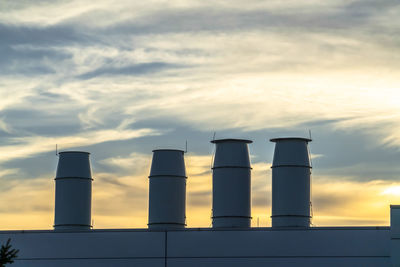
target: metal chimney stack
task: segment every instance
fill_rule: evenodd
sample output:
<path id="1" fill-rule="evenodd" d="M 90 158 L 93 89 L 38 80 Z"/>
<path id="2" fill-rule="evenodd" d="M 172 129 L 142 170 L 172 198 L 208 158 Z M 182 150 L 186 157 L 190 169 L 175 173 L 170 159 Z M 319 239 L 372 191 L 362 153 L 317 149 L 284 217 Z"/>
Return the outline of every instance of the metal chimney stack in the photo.
<path id="1" fill-rule="evenodd" d="M 72 151 L 60 152 L 55 181 L 55 209 L 54 230 L 87 230 L 91 229 L 91 208 L 92 180 L 91 170 L 88 152 Z"/>
<path id="2" fill-rule="evenodd" d="M 216 145 L 216 149 L 214 161 L 212 169 L 213 173 L 213 201 L 212 220 L 213 228 L 228 228 L 239 227 L 246 228 L 250 227 L 251 221 L 251 169 L 248 146 L 253 141 L 240 139 L 222 139 L 210 141 Z"/>
<path id="3" fill-rule="evenodd" d="M 391 257 L 392 266 L 395 267 L 399 267 L 400 265 L 400 253 L 399 255 L 400 247 L 400 205 L 390 205 L 390 228 L 391 242 L 390 240 L 391 246 Z"/>
<path id="4" fill-rule="evenodd" d="M 149 179 L 149 206 L 148 225 L 149 229 L 183 229 L 186 225 L 185 204 L 186 206 L 186 178 L 187 180 L 184 158 L 184 151 L 180 150 L 166 149 L 159 149 L 157 150 L 153 150 L 153 156 Z"/>
<path id="5" fill-rule="evenodd" d="M 272 170 L 272 227 L 309 227 L 311 222 L 310 206 L 311 196 L 310 188 L 311 178 L 311 168 L 308 145 L 311 139 L 294 137 L 290 138 L 277 138 L 269 140 L 276 143 L 273 161 Z"/>

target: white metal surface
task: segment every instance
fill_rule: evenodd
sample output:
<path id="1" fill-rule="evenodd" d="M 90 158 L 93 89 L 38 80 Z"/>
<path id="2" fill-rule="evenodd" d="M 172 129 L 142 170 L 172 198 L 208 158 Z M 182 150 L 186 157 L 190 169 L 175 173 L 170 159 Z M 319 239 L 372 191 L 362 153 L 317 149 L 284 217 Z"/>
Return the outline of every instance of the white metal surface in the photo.
<path id="1" fill-rule="evenodd" d="M 91 206 L 92 184 L 91 170 L 88 152 L 72 151 L 60 152 L 55 181 L 55 204 L 54 227 L 55 230 L 89 230 L 91 227 Z"/>
<path id="2" fill-rule="evenodd" d="M 365 258 L 360 257 L 350 258 L 340 258 L 332 257 L 322 258 L 314 257 L 316 258 L 297 257 L 279 258 L 273 257 L 251 258 L 242 257 L 238 258 L 216 257 L 218 258 L 195 258 L 189 259 L 185 258 L 169 259 L 167 267 L 205 267 L 203 266 L 212 267 L 262 267 L 266 266 L 279 267 L 353 267 L 390 267 L 389 258 L 384 257 L 372 258 L 365 257 Z"/>
<path id="3" fill-rule="evenodd" d="M 107 259 L 102 258 L 98 259 L 53 259 L 49 260 L 45 259 L 33 260 L 17 260 L 13 263 L 12 267 L 130 267 L 134 266 L 143 267 L 165 267 L 165 259 L 161 258 L 138 259 L 134 258 L 122 259 L 117 259 L 109 258 Z"/>
<path id="4" fill-rule="evenodd" d="M 240 266 L 319 267 L 323 266 L 336 267 L 390 267 L 390 229 L 386 227 L 330 227 L 328 228 L 306 228 L 295 230 L 263 228 L 239 230 L 189 229 L 174 231 L 150 231 L 146 229 L 124 230 L 96 230 L 81 232 L 33 231 L 8 231 L 0 232 L 0 243 L 2 244 L 10 237 L 13 248 L 20 250 L 17 260 L 10 266 L 39 267 L 62 267 L 113 266 L 119 267 L 126 266 L 166 266 L 170 267 L 187 266 Z"/>
<path id="5" fill-rule="evenodd" d="M 390 207 L 391 211 L 390 212 L 391 242 L 391 254 L 392 266 L 395 267 L 400 267 L 400 205 L 391 205 Z"/>
<path id="6" fill-rule="evenodd" d="M 276 142 L 272 170 L 272 227 L 309 227 L 311 219 L 310 207 L 311 195 L 311 167 L 308 147 L 308 143 L 311 139 L 292 137 L 294 138 L 281 138 L 271 139 L 271 142 Z"/>
<path id="7" fill-rule="evenodd" d="M 310 228 L 285 229 L 265 228 L 252 228 L 248 230 L 212 230 L 206 231 L 202 230 L 198 231 L 193 230 L 177 231 L 168 233 L 168 243 L 169 247 L 168 252 L 168 257 L 203 257 L 216 258 L 222 255 L 226 257 L 245 257 L 249 258 L 262 257 L 355 257 L 390 257 L 390 232 L 388 227 L 338 227 L 316 228 L 312 227 Z"/>
<path id="8" fill-rule="evenodd" d="M 0 233 L 0 243 L 2 244 L 10 237 L 13 248 L 19 249 L 18 257 L 12 267 L 58 267 L 62 266 L 75 267 L 102 266 L 106 267 L 139 266 L 149 267 L 164 266 L 165 250 L 165 232 L 151 232 L 143 230 L 113 230 L 109 231 L 105 230 L 80 231 L 76 232 L 44 231 L 25 231 Z"/>
<path id="9" fill-rule="evenodd" d="M 210 141 L 216 145 L 215 156 L 212 170 L 213 170 L 213 210 L 212 222 L 213 228 L 221 228 L 250 227 L 251 219 L 251 169 L 248 146 L 252 141 L 240 139 L 223 139 Z"/>
<path id="10" fill-rule="evenodd" d="M 185 207 L 186 205 L 186 174 L 184 158 L 184 151 L 180 150 L 165 149 L 153 150 L 153 157 L 149 179 L 149 208 L 148 227 L 151 229 L 180 229 L 185 227 L 186 223 Z"/>

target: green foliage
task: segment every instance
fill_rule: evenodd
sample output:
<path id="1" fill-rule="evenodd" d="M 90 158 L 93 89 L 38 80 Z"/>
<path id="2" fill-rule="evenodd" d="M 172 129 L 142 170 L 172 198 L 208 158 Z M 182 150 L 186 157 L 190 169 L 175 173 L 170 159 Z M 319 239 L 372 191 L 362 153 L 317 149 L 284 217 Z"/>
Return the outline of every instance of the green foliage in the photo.
<path id="1" fill-rule="evenodd" d="M 13 263 L 15 258 L 17 258 L 17 253 L 18 255 L 19 250 L 13 249 L 10 243 L 11 241 L 11 239 L 9 238 L 6 243 L 6 244 L 1 246 L 0 253 L 0 267 L 5 267 L 6 264 L 11 264 Z"/>

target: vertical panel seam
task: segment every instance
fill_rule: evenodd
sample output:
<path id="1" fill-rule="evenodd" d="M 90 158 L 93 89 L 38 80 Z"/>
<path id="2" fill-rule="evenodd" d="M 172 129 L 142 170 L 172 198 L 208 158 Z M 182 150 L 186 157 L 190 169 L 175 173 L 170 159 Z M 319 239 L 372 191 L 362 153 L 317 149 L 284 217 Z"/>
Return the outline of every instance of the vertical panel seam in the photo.
<path id="1" fill-rule="evenodd" d="M 165 231 L 165 241 L 164 248 L 165 246 L 164 251 L 165 256 L 164 254 L 165 262 L 165 267 L 167 267 L 167 252 L 168 252 L 167 248 L 168 242 L 167 243 L 168 239 L 168 231 Z"/>

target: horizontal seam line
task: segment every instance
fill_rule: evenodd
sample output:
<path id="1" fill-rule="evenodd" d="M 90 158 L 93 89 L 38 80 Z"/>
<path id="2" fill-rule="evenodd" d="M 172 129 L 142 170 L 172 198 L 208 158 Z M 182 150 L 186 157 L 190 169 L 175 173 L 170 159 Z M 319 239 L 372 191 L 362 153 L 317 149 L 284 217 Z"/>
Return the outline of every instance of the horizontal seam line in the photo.
<path id="1" fill-rule="evenodd" d="M 54 224 L 53 227 L 60 226 L 87 226 L 92 227 L 92 225 L 84 224 Z"/>
<path id="2" fill-rule="evenodd" d="M 199 257 L 194 256 L 190 256 L 186 257 L 182 256 L 177 256 L 173 257 L 167 257 L 172 259 L 177 258 L 175 259 L 187 258 L 221 258 L 225 259 L 234 258 L 390 258 L 390 256 L 209 256 L 211 257 L 203 256 L 197 256 Z"/>
<path id="3" fill-rule="evenodd" d="M 185 223 L 181 223 L 169 222 L 150 222 L 152 223 L 148 223 L 147 225 L 162 224 L 166 224 L 181 225 L 186 225 Z"/>
<path id="4" fill-rule="evenodd" d="M 233 215 L 224 215 L 220 216 L 214 216 L 210 218 L 246 218 L 250 219 L 252 218 L 251 216 L 247 216 Z"/>
<path id="5" fill-rule="evenodd" d="M 214 169 L 227 168 L 238 168 L 245 169 L 249 169 L 251 170 L 252 168 L 248 166 L 215 166 L 217 167 L 213 167 L 210 169 Z"/>
<path id="6" fill-rule="evenodd" d="M 271 218 L 276 217 L 299 217 L 310 218 L 313 216 L 301 215 L 291 215 L 287 214 L 289 215 L 274 215 L 270 216 Z"/>
<path id="7" fill-rule="evenodd" d="M 312 169 L 312 166 L 302 165 L 293 165 L 288 164 L 284 165 L 277 165 L 271 166 L 271 168 L 286 167 L 293 167 L 304 168 L 308 168 Z"/>
<path id="8" fill-rule="evenodd" d="M 333 255 L 331 256 L 167 256 L 168 259 L 200 259 L 204 258 L 205 259 L 229 259 L 233 258 L 238 259 L 236 258 L 250 259 L 255 258 L 259 259 L 266 258 L 283 258 L 281 259 L 288 258 L 389 258 L 392 256 L 358 256 L 360 255 L 352 256 L 341 256 Z M 77 257 L 69 258 L 65 257 L 55 258 L 18 258 L 14 261 L 39 260 L 103 260 L 107 259 L 111 260 L 126 259 L 164 259 L 164 256 L 152 256 L 154 257 L 148 256 L 150 257 Z"/>
<path id="9" fill-rule="evenodd" d="M 93 180 L 93 178 L 81 177 L 57 177 L 53 180 L 58 180 L 69 179 L 73 179 L 88 180 Z"/>
<path id="10" fill-rule="evenodd" d="M 183 178 L 187 178 L 187 176 L 177 175 L 165 175 L 159 174 L 161 175 L 152 175 L 148 176 L 148 178 L 152 178 L 155 177 L 153 178 L 160 177 L 164 177 L 162 176 L 169 177 Z"/>

